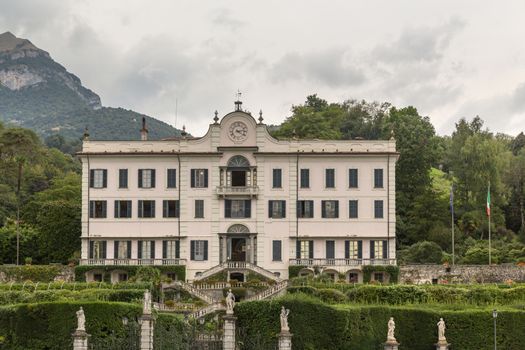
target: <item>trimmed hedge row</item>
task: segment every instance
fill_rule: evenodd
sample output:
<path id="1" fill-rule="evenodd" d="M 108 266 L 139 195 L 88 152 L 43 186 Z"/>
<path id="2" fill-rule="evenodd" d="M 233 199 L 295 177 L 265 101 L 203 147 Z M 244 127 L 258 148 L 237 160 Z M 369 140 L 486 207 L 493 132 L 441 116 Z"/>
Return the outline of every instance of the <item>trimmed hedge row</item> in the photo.
<path id="1" fill-rule="evenodd" d="M 426 286 L 406 285 L 391 285 L 387 286 L 371 285 L 364 285 L 346 286 L 342 289 L 337 283 L 332 286 L 320 284 L 315 284 L 311 286 L 293 286 L 288 288 L 288 293 L 302 293 L 320 298 L 323 301 L 330 303 L 342 303 L 346 301 L 359 304 L 388 304 L 392 305 L 411 304 L 458 304 L 481 305 L 505 305 L 525 302 L 525 286 L 519 286 L 511 288 L 502 288 L 495 286 L 470 286 L 456 287 L 433 285 Z"/>
<path id="2" fill-rule="evenodd" d="M 50 303 L 28 304 L 5 307 L 0 307 L 0 348 L 13 350 L 42 349 L 55 350 L 70 349 L 72 345 L 71 333 L 76 329 L 77 322 L 76 317 L 76 312 L 82 305 L 86 316 L 86 330 L 91 336 L 90 340 L 100 342 L 105 339 L 114 338 L 124 339 L 129 337 L 129 332 L 123 322 L 123 317 L 135 323 L 142 312 L 142 307 L 137 305 L 121 303 L 95 302 L 67 302 L 65 303 Z M 166 329 L 175 331 L 183 328 L 184 324 L 180 317 L 169 315 L 158 315 L 155 336 Z M 171 349 L 179 349 L 172 346 Z"/>
<path id="3" fill-rule="evenodd" d="M 396 323 L 396 337 L 403 349 L 418 350 L 429 350 L 437 340 L 437 322 L 442 316 L 447 324 L 447 339 L 455 349 L 470 350 L 491 349 L 493 329 L 492 308 L 487 308 L 452 310 L 424 307 L 419 309 L 400 306 L 331 306 L 302 295 L 290 295 L 281 299 L 270 301 L 245 302 L 237 305 L 235 311 L 239 324 L 243 331 L 240 336 L 247 339 L 251 337 L 264 337 L 269 343 L 275 340 L 280 329 L 279 320 L 280 307 L 283 305 L 291 310 L 289 318 L 290 331 L 294 334 L 293 349 L 316 350 L 362 350 L 379 349 L 386 338 L 388 318 L 394 316 Z M 509 350 L 523 350 L 522 340 L 525 336 L 525 327 L 515 327 L 525 323 L 525 311 L 507 309 L 498 311 L 498 348 Z"/>
<path id="4" fill-rule="evenodd" d="M 90 271 L 97 270 L 103 272 L 103 280 L 106 282 L 110 282 L 111 272 L 115 270 L 124 271 L 128 273 L 128 277 L 130 278 L 134 276 L 139 268 L 144 266 L 138 266 L 116 265 L 83 265 L 75 267 L 75 280 L 78 282 L 86 282 L 85 274 Z M 185 281 L 186 277 L 186 267 L 181 265 L 168 265 L 164 266 L 150 266 L 158 270 L 162 273 L 175 273 L 178 280 Z"/>
<path id="5" fill-rule="evenodd" d="M 0 291 L 24 291 L 47 290 L 74 290 L 97 289 L 151 289 L 152 287 L 151 283 L 137 282 L 122 282 L 113 284 L 101 282 L 92 282 L 88 283 L 82 282 L 72 282 L 74 283 L 60 282 L 40 283 L 14 283 L 0 284 Z"/>
<path id="6" fill-rule="evenodd" d="M 142 299 L 144 294 L 144 289 L 122 289 L 118 290 L 102 289 L 93 290 L 89 289 L 80 291 L 62 290 L 34 291 L 35 292 L 20 291 L 0 291 L 0 305 L 5 305 L 25 303 L 51 302 L 58 301 L 109 301 L 130 302 Z"/>
<path id="7" fill-rule="evenodd" d="M 28 280 L 35 282 L 49 282 L 53 281 L 56 276 L 60 275 L 60 272 L 67 267 L 55 265 L 34 265 L 12 266 L 8 266 L 0 265 L 0 274 L 5 274 L 5 280 L 10 281 L 18 281 L 20 282 Z"/>

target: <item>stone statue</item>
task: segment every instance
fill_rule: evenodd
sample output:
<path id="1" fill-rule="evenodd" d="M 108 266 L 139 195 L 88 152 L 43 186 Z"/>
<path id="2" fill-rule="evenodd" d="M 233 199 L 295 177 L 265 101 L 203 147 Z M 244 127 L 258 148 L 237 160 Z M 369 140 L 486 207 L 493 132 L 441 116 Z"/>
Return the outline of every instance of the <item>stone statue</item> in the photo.
<path id="1" fill-rule="evenodd" d="M 440 320 L 437 324 L 438 330 L 438 343 L 446 343 L 445 331 L 446 327 L 445 323 L 442 317 Z"/>
<path id="2" fill-rule="evenodd" d="M 226 313 L 229 314 L 233 314 L 233 312 L 235 304 L 235 296 L 232 292 L 230 288 L 229 290 L 226 297 Z"/>
<path id="3" fill-rule="evenodd" d="M 395 336 L 394 334 L 395 328 L 395 324 L 393 316 L 392 318 L 391 316 L 388 322 L 388 329 L 387 338 L 387 342 L 396 342 Z"/>
<path id="4" fill-rule="evenodd" d="M 144 294 L 143 309 L 143 314 L 147 315 L 151 315 L 152 311 L 152 299 L 151 294 L 149 290 L 146 290 Z"/>
<path id="5" fill-rule="evenodd" d="M 82 307 L 80 307 L 80 308 L 76 313 L 78 326 L 77 327 L 77 331 L 85 331 L 85 315 Z"/>
<path id="6" fill-rule="evenodd" d="M 288 316 L 290 312 L 290 310 L 284 308 L 286 307 L 282 306 L 280 315 L 281 331 L 289 331 L 288 320 Z"/>

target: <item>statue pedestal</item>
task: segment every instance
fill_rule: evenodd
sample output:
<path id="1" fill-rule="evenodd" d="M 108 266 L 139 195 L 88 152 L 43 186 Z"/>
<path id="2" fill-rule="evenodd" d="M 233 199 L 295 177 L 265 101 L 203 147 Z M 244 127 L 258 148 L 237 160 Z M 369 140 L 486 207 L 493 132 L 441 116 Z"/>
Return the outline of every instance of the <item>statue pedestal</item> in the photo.
<path id="1" fill-rule="evenodd" d="M 236 346 L 236 340 L 235 336 L 236 330 L 236 317 L 230 314 L 227 314 L 227 315 L 223 317 L 224 323 L 223 349 L 224 350 L 235 350 Z"/>
<path id="2" fill-rule="evenodd" d="M 292 337 L 293 335 L 287 330 L 282 330 L 279 335 L 278 340 L 278 350 L 291 350 L 292 348 Z"/>
<path id="3" fill-rule="evenodd" d="M 439 341 L 439 342 L 435 344 L 436 348 L 436 350 L 449 350 L 450 346 L 450 345 L 446 340 L 444 341 Z"/>
<path id="4" fill-rule="evenodd" d="M 86 331 L 77 329 L 72 335 L 73 339 L 73 350 L 88 350 L 88 339 L 90 336 Z"/>
<path id="5" fill-rule="evenodd" d="M 391 341 L 391 340 L 384 343 L 384 350 L 398 350 L 398 346 L 401 344 L 396 341 Z"/>
<path id="6" fill-rule="evenodd" d="M 153 350 L 154 328 L 154 320 L 153 316 L 149 314 L 144 314 L 146 315 L 141 316 L 139 320 L 140 326 L 140 350 Z"/>

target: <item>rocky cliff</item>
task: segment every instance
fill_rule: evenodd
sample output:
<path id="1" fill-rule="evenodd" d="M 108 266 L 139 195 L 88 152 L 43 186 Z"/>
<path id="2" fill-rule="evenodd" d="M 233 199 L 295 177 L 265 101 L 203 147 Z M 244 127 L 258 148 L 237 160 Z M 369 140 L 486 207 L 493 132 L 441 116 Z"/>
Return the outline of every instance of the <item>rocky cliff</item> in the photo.
<path id="1" fill-rule="evenodd" d="M 31 128 L 44 137 L 58 133 L 64 136 L 78 139 L 87 125 L 90 129 L 92 139 L 132 139 L 139 136 L 135 121 L 143 115 L 123 109 L 102 107 L 100 96 L 83 86 L 80 79 L 51 58 L 49 53 L 38 48 L 28 40 L 17 37 L 9 32 L 0 34 L 0 122 Z M 151 137 L 162 138 L 180 135 L 179 131 L 160 121 L 146 116 Z"/>

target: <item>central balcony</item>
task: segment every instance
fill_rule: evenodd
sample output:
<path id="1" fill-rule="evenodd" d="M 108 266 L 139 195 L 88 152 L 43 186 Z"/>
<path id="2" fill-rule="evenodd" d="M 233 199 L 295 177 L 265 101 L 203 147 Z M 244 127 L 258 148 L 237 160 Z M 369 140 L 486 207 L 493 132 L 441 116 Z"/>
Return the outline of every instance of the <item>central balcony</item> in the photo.
<path id="1" fill-rule="evenodd" d="M 218 186 L 216 189 L 216 193 L 219 197 L 232 196 L 240 196 L 238 195 L 245 196 L 256 197 L 258 194 L 259 189 L 258 186 Z"/>

